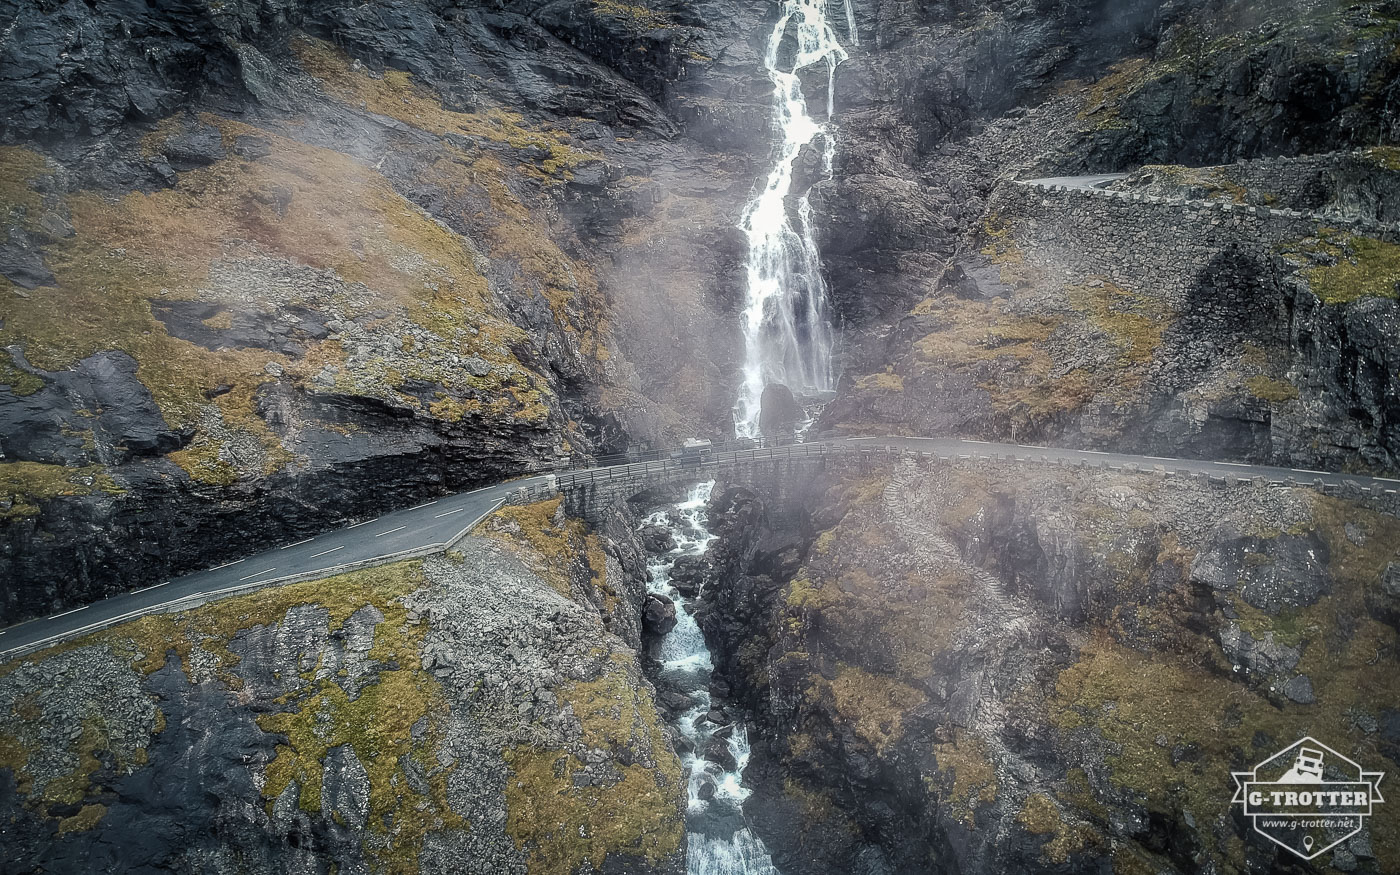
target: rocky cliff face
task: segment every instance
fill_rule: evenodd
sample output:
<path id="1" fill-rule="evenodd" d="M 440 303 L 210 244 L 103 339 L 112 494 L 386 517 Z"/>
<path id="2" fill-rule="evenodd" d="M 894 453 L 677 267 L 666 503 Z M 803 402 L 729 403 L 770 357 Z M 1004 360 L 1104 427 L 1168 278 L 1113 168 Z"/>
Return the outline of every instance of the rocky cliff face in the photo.
<path id="1" fill-rule="evenodd" d="M 636 545 L 585 533 L 546 504 L 502 512 L 451 554 L 238 597 L 180 614 L 145 618 L 6 665 L 0 681 L 0 807 L 4 808 L 6 869 L 14 872 L 162 869 L 211 872 L 608 872 L 677 873 L 683 871 L 683 775 L 637 662 L 637 621 L 644 592 Z"/>
<path id="2" fill-rule="evenodd" d="M 498 480 L 566 457 L 696 433 L 724 422 L 735 333 L 723 325 L 735 294 L 731 226 L 752 180 L 745 149 L 760 141 L 759 106 L 742 96 L 756 58 L 746 43 L 758 22 L 729 4 L 645 7 L 593 2 L 452 7 L 410 2 L 386 6 L 198 3 L 171 9 L 12 4 L 6 33 L 0 157 L 5 229 L 0 265 L 6 307 L 0 325 L 0 509 L 6 622 L 205 565 L 430 494 Z"/>
<path id="3" fill-rule="evenodd" d="M 1393 144 L 1397 14 L 1394 4 L 1180 4 L 1070 4 L 1034 13 L 997 7 L 920 13 L 874 10 L 873 37 L 847 72 L 844 168 L 819 197 L 834 298 L 852 337 L 841 396 L 825 415 L 825 425 L 1140 448 L 1147 452 L 1389 470 L 1396 466 L 1385 423 L 1395 408 L 1394 345 L 1346 327 L 1389 322 L 1400 276 L 1394 267 L 1393 188 Z M 1135 200 L 1091 200 L 1022 189 L 1011 179 L 1136 170 L 1154 165 L 1115 189 Z M 1195 214 L 1191 205 L 1256 207 L 1249 215 Z M 1261 216 L 1285 211 L 1309 214 L 1263 230 Z"/>
<path id="4" fill-rule="evenodd" d="M 745 489 L 716 497 L 722 540 L 710 563 L 740 571 L 713 577 L 708 632 L 733 646 L 723 677 L 766 720 L 771 741 L 749 772 L 758 790 L 750 809 L 784 872 L 1139 871 L 1266 871 L 1290 860 L 1230 812 L 1230 776 L 1307 733 L 1336 740 L 1341 750 L 1380 769 L 1397 761 L 1394 663 L 1400 532 L 1394 508 L 1287 490 L 1205 486 L 1141 476 L 906 464 L 831 474 L 806 526 L 782 523 L 781 505 Z M 1397 850 L 1399 817 L 1379 810 L 1362 834 L 1329 853 L 1327 862 L 1344 871 L 1383 871 Z"/>

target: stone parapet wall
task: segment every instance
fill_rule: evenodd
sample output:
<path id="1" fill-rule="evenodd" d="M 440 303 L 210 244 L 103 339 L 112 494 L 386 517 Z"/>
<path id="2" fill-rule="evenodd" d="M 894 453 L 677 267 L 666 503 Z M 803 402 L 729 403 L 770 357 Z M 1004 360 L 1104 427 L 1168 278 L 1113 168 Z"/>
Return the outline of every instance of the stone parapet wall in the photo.
<path id="1" fill-rule="evenodd" d="M 1199 281 L 1199 275 L 1230 249 L 1272 258 L 1281 245 L 1300 241 L 1328 228 L 1389 240 L 1400 239 L 1400 224 L 1366 219 L 1346 219 L 1303 211 L 1200 200 L 1184 200 L 1132 192 L 1030 183 L 1015 183 L 1001 186 L 992 197 L 991 211 L 1017 220 L 1016 239 L 1024 250 L 1036 252 L 1035 261 L 1055 273 L 1101 276 L 1157 298 L 1170 306 L 1180 306 Z"/>

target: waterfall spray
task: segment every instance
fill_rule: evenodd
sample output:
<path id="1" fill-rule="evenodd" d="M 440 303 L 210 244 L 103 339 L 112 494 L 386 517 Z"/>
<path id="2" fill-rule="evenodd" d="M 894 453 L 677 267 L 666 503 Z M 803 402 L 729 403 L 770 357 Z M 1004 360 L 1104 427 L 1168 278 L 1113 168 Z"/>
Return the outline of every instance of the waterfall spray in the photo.
<path id="1" fill-rule="evenodd" d="M 763 63 L 774 86 L 775 121 L 778 132 L 776 161 L 763 186 L 747 204 L 740 226 L 748 239 L 747 296 L 743 325 L 746 353 L 740 393 L 734 410 L 736 434 L 742 438 L 758 436 L 762 394 L 767 384 L 784 383 L 798 395 L 826 392 L 834 388 L 832 333 L 817 245 L 812 233 L 807 190 L 797 198 L 795 214 L 788 208 L 796 161 L 803 148 L 813 143 L 820 149 L 822 174 L 831 177 L 836 136 L 832 121 L 836 67 L 849 57 L 824 15 L 827 0 L 786 0 L 767 45 Z M 828 68 L 826 121 L 820 124 L 809 115 L 798 72 L 824 60 Z M 842 0 L 853 39 L 854 18 L 847 0 Z M 790 62 L 779 54 L 790 35 L 792 50 Z"/>

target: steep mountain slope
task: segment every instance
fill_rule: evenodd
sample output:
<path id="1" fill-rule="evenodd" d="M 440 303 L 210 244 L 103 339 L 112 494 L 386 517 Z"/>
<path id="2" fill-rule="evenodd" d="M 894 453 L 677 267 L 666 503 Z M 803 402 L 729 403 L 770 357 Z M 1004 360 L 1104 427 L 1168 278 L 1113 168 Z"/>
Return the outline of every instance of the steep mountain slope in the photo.
<path id="1" fill-rule="evenodd" d="M 0 408 L 5 594 L 3 618 L 13 620 L 217 561 L 427 494 L 498 480 L 575 454 L 622 449 L 630 439 L 670 440 L 723 418 L 727 345 L 706 356 L 706 336 L 723 337 L 713 299 L 735 292 L 706 252 L 737 214 L 750 175 L 716 173 L 730 159 L 693 139 L 678 138 L 676 116 L 725 149 L 749 141 L 743 103 L 716 106 L 712 96 L 752 60 L 737 22 L 712 35 L 695 11 L 587 3 L 448 10 L 425 4 L 123 8 L 17 4 L 5 39 L 3 188 L 6 207 Z M 677 340 L 691 351 L 684 373 L 671 365 Z M 649 283 L 633 267 L 642 260 L 667 280 Z"/>

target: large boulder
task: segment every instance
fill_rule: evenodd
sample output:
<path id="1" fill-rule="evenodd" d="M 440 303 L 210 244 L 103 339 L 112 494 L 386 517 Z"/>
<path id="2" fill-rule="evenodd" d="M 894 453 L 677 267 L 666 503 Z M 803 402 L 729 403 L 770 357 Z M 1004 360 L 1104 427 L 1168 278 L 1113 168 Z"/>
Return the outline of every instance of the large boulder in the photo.
<path id="1" fill-rule="evenodd" d="M 759 424 L 761 433 L 767 438 L 780 438 L 791 437 L 799 424 L 805 420 L 805 412 L 789 387 L 780 383 L 771 383 L 765 387 L 761 397 L 761 407 Z"/>
<path id="2" fill-rule="evenodd" d="M 664 595 L 656 593 L 648 594 L 643 610 L 643 628 L 647 633 L 658 636 L 666 634 L 675 628 L 677 622 L 675 604 L 671 599 Z"/>

